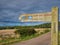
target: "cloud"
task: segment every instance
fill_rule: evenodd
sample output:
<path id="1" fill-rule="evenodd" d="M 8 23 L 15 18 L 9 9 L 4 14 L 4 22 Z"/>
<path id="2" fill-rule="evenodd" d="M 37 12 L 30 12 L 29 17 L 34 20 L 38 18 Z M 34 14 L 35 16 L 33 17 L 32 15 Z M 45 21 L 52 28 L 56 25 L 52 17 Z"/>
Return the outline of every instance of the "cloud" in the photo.
<path id="1" fill-rule="evenodd" d="M 60 8 L 60 0 L 0 0 L 0 22 L 2 21 L 5 21 L 4 23 L 0 23 L 0 24 L 4 24 L 5 23 L 6 24 L 7 22 L 13 21 L 13 22 L 20 22 L 20 20 L 18 19 L 20 15 L 25 13 L 40 13 L 40 12 L 48 12 L 48 11 L 51 11 L 51 9 L 53 6 L 58 6 Z M 31 25 L 31 24 L 26 24 L 26 25 Z M 9 23 L 8 25 L 11 24 Z M 35 25 L 34 23 L 32 25 L 34 24 Z M 60 10 L 60 9 L 59 10 Z M 60 12 L 59 12 L 60 13 Z M 6 23 L 5 22 L 6 22 Z"/>

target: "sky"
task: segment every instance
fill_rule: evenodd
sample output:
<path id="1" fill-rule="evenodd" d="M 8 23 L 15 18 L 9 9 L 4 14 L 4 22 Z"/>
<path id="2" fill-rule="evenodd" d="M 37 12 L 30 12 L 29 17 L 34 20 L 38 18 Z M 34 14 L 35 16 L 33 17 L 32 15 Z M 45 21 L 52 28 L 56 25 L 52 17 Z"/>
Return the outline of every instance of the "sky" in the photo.
<path id="1" fill-rule="evenodd" d="M 38 25 L 43 23 L 45 22 L 22 22 L 19 20 L 19 16 L 23 14 L 30 13 L 28 14 L 33 13 L 37 13 L 46 12 L 50 12 L 52 7 L 55 6 L 57 6 L 59 9 L 59 18 L 60 16 L 60 0 L 0 0 L 0 26 L 14 26 L 18 25 L 22 26 L 29 25 Z M 59 19 L 60 21 L 60 18 Z"/>

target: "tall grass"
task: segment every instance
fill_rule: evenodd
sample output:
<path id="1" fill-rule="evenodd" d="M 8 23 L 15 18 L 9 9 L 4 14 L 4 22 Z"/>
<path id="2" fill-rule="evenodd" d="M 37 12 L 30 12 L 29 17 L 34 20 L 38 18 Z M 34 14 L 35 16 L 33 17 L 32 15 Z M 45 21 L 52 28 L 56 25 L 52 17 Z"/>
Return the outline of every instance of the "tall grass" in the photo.
<path id="1" fill-rule="evenodd" d="M 40 32 L 40 34 L 39 33 L 34 32 L 34 30 L 33 31 L 31 30 L 28 31 L 28 30 L 23 30 L 24 31 L 19 30 L 16 32 L 15 33 L 19 32 L 20 33 L 19 31 L 24 32 L 24 33 L 22 33 L 23 36 L 20 37 L 20 38 L 11 38 L 12 39 L 2 40 L 2 41 L 0 41 L 0 43 L 2 43 L 2 45 L 8 45 L 12 43 L 15 43 L 16 42 L 17 43 L 18 42 L 34 38 L 46 33 L 50 31 L 46 30 L 44 32 Z M 27 33 L 27 32 L 31 32 L 31 34 L 30 33 Z M 24 35 L 24 34 L 27 34 L 27 35 Z M 26 33 L 25 31 L 27 31 Z M 34 32 L 34 33 L 33 32 Z M 1 44 L 0 45 L 1 45 Z"/>

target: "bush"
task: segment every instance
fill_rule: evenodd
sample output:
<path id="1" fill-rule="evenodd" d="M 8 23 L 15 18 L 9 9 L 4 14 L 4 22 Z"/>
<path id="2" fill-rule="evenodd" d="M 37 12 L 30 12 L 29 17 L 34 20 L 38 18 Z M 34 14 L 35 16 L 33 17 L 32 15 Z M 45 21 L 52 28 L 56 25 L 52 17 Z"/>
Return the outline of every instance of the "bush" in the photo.
<path id="1" fill-rule="evenodd" d="M 40 32 L 40 34 L 44 34 L 44 32 Z"/>
<path id="2" fill-rule="evenodd" d="M 48 30 L 45 30 L 45 33 L 49 32 L 51 30 L 46 29 Z"/>
<path id="3" fill-rule="evenodd" d="M 29 36 L 36 33 L 37 32 L 33 29 L 19 29 L 15 31 L 16 34 L 20 34 L 20 36 Z"/>

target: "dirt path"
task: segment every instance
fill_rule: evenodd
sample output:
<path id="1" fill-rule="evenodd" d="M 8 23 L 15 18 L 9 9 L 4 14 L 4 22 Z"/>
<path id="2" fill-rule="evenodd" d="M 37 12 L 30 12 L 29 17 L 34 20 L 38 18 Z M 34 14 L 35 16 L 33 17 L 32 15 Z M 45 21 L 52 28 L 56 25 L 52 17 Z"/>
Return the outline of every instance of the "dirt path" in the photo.
<path id="1" fill-rule="evenodd" d="M 47 33 L 38 37 L 25 41 L 24 41 L 17 43 L 11 45 L 51 45 L 51 41 L 50 43 L 51 39 L 51 33 L 49 33 L 51 32 Z"/>

